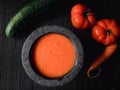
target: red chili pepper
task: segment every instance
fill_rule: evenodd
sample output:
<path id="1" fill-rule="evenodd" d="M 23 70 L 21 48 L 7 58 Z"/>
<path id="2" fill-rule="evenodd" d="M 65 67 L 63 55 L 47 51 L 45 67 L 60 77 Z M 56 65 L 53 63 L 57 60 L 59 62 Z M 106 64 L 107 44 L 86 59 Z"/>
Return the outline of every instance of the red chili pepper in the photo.
<path id="1" fill-rule="evenodd" d="M 118 44 L 116 43 L 106 46 L 104 50 L 100 56 L 96 58 L 96 59 L 92 64 L 89 69 L 88 68 L 87 74 L 89 78 L 93 78 L 98 76 L 100 72 L 99 72 L 94 76 L 91 75 L 91 72 L 95 70 L 97 68 L 106 60 L 114 53 L 117 48 Z"/>

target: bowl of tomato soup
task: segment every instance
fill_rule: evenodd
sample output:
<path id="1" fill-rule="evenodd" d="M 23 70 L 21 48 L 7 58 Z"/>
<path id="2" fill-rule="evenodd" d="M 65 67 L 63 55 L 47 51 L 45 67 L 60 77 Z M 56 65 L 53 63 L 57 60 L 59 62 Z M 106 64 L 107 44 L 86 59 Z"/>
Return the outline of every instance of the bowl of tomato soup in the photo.
<path id="1" fill-rule="evenodd" d="M 81 70 L 83 63 L 84 54 L 82 45 L 79 39 L 69 30 L 68 29 L 61 26 L 55 25 L 51 25 L 53 26 L 44 26 L 39 28 L 31 33 L 28 37 L 23 45 L 21 57 L 22 59 L 22 63 L 25 70 L 25 71 L 30 78 L 37 83 L 43 86 L 47 86 L 51 87 L 60 86 L 65 84 L 69 82 L 76 77 L 80 70 Z"/>

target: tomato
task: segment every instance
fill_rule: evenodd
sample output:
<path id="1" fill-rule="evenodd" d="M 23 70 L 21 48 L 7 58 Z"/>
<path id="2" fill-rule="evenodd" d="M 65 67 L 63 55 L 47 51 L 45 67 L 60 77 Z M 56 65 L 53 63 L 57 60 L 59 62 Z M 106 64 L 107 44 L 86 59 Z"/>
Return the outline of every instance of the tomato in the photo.
<path id="1" fill-rule="evenodd" d="M 78 29 L 83 30 L 88 28 L 94 25 L 96 22 L 94 13 L 89 9 L 88 9 L 86 5 L 82 4 L 77 4 L 74 6 L 73 7 L 71 10 L 71 21 L 73 26 Z"/>
<path id="2" fill-rule="evenodd" d="M 116 21 L 112 19 L 104 19 L 99 21 L 98 21 L 96 25 L 93 27 L 92 32 L 92 37 L 97 41 L 105 45 L 109 45 L 114 43 L 115 41 L 116 43 L 116 40 L 119 35 L 120 31 L 119 32 L 120 28 Z"/>

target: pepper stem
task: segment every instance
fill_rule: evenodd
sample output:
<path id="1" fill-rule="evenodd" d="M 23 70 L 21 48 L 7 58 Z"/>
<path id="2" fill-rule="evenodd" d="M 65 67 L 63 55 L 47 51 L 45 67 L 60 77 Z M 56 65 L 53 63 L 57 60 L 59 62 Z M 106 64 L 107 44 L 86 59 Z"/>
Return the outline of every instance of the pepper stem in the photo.
<path id="1" fill-rule="evenodd" d="M 95 68 L 97 69 L 92 69 L 90 68 L 87 72 L 88 77 L 90 78 L 94 78 L 98 77 L 101 71 L 101 68 L 99 67 Z"/>

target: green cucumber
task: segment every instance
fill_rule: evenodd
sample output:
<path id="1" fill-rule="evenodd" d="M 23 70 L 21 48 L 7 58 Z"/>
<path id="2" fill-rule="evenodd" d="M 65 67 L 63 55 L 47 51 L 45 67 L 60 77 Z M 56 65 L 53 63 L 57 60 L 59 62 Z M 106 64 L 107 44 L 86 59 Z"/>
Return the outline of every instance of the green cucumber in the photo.
<path id="1" fill-rule="evenodd" d="M 32 2 L 27 5 L 18 11 L 11 19 L 6 27 L 5 32 L 6 36 L 8 37 L 12 37 L 17 30 L 17 27 L 21 24 L 22 20 L 23 22 L 25 18 L 37 11 L 39 10 L 43 11 L 42 10 L 50 5 L 55 1 L 58 1 L 56 0 L 36 0 Z"/>

